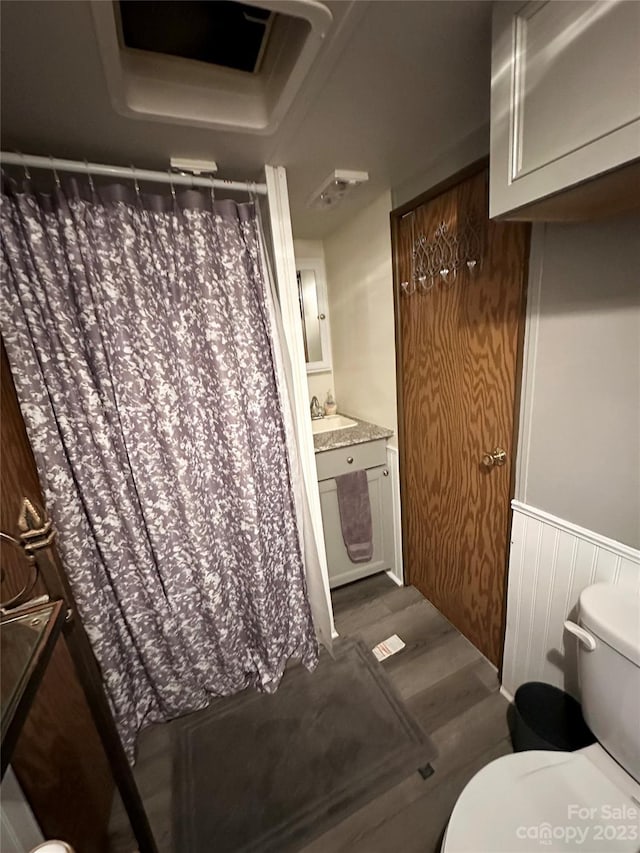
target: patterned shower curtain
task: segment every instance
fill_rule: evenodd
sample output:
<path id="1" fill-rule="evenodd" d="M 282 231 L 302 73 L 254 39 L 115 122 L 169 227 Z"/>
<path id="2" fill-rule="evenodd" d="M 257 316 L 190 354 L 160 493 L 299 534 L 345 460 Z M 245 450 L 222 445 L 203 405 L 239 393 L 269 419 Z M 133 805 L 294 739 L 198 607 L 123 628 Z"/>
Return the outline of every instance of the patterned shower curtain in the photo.
<path id="1" fill-rule="evenodd" d="M 298 656 L 311 669 L 318 655 L 308 602 L 274 357 L 274 341 L 254 205 L 214 201 L 210 194 L 191 191 L 175 197 L 143 196 L 121 186 L 98 190 L 73 180 L 46 196 L 12 184 L 2 195 L 2 331 L 49 511 L 59 534 L 58 546 L 99 664 L 125 746 L 132 757 L 137 732 L 145 722 L 162 721 L 205 706 L 211 697 L 230 694 L 250 686 L 275 691 L 289 657 Z"/>

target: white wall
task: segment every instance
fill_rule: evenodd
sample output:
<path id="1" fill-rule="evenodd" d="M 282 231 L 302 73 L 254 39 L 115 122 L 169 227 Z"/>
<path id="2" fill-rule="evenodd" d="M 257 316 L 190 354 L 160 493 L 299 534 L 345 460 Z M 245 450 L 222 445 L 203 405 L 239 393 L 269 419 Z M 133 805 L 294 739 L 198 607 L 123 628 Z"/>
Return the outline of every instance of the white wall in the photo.
<path id="1" fill-rule="evenodd" d="M 321 404 L 324 404 L 328 391 L 331 390 L 335 394 L 334 376 L 333 371 L 323 371 L 318 373 L 307 374 L 307 380 L 309 392 L 309 400 L 311 401 L 312 397 L 316 396 Z"/>
<path id="2" fill-rule="evenodd" d="M 395 360 L 395 341 L 390 228 L 391 192 L 386 190 L 381 196 L 359 213 L 346 225 L 325 239 L 324 244 L 331 327 L 334 381 L 338 410 L 391 429 L 395 432 L 391 443 L 396 444 L 397 422 Z"/>
<path id="3" fill-rule="evenodd" d="M 632 217 L 595 223 L 539 225 L 534 228 L 531 255 L 517 485 L 509 569 L 507 618 L 502 683 L 511 694 L 523 681 L 544 680 L 577 695 L 576 640 L 563 630 L 564 619 L 577 617 L 579 593 L 593 582 L 606 581 L 640 591 L 640 278 L 640 218 Z"/>
<path id="4" fill-rule="evenodd" d="M 446 150 L 435 153 L 431 150 L 429 159 L 419 173 L 392 189 L 392 196 L 393 208 L 399 207 L 412 200 L 422 193 L 435 186 L 474 162 L 488 156 L 490 132 L 488 123 L 476 130 Z"/>
<path id="5" fill-rule="evenodd" d="M 640 547 L 640 237 L 640 217 L 629 217 L 602 222 L 566 225 L 552 224 L 537 226 L 532 247 L 529 298 L 532 319 L 528 343 L 531 356 L 524 385 L 527 405 L 523 420 L 517 499 L 629 546 Z"/>

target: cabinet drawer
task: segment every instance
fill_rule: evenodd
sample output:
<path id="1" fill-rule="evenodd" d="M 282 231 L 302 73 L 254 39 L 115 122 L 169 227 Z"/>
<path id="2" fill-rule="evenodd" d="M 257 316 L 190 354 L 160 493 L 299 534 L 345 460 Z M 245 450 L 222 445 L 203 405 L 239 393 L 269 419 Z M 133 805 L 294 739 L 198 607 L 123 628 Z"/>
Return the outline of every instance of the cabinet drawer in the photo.
<path id="1" fill-rule="evenodd" d="M 319 481 L 335 477 L 352 471 L 374 467 L 386 464 L 386 439 L 373 441 L 322 452 L 316 454 L 316 460 L 317 472 Z"/>

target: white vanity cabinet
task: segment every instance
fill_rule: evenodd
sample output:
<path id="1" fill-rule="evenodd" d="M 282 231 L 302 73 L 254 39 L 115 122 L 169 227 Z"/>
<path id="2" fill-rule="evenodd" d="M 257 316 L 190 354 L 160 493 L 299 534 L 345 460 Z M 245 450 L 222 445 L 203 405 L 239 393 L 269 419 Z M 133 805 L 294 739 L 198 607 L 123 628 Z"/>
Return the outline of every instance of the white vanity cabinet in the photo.
<path id="1" fill-rule="evenodd" d="M 569 2 L 550 0 L 524 3 L 516 1 L 494 4 L 491 100 L 490 216 L 517 219 L 560 219 L 587 218 L 590 205 L 605 212 L 630 209 L 637 201 L 640 171 L 627 165 L 640 158 L 640 3 L 630 0 L 576 0 Z M 626 176 L 616 171 L 627 164 Z M 564 192 L 572 187 L 572 197 Z M 577 186 L 592 180 L 592 185 Z"/>
<path id="2" fill-rule="evenodd" d="M 375 573 L 392 569 L 394 558 L 394 539 L 391 477 L 386 462 L 386 440 L 382 439 L 318 453 L 316 459 L 330 586 L 336 587 Z M 365 563 L 354 563 L 350 560 L 342 536 L 335 477 L 359 469 L 366 469 L 371 509 L 373 537 L 373 558 Z"/>

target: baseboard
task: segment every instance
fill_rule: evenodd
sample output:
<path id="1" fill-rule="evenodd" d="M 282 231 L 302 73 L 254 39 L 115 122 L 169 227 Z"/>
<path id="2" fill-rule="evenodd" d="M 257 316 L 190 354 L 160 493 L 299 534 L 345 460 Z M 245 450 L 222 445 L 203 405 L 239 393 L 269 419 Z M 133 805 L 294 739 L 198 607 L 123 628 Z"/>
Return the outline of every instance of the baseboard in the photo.
<path id="1" fill-rule="evenodd" d="M 399 586 L 404 586 L 404 574 L 403 569 L 402 546 L 401 502 L 400 493 L 399 452 L 397 448 L 387 444 L 387 466 L 391 474 L 392 486 L 393 514 L 394 536 L 394 568 L 388 573 Z"/>
<path id="2" fill-rule="evenodd" d="M 510 692 L 502 685 L 501 684 L 499 691 L 502 696 L 511 704 L 513 704 L 514 700 L 514 698 Z"/>

